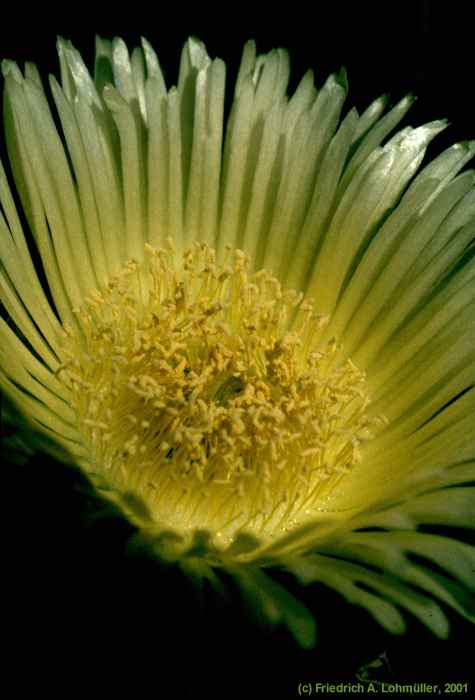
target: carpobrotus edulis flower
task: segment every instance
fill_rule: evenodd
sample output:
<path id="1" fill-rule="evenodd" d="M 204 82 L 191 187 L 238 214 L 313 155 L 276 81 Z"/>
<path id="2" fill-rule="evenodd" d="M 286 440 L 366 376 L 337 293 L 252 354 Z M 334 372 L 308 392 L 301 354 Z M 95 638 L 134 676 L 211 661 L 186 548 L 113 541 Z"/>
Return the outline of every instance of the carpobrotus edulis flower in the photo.
<path id="1" fill-rule="evenodd" d="M 449 627 L 438 600 L 473 620 L 475 550 L 461 541 L 417 530 L 419 525 L 474 526 L 474 472 L 474 258 L 475 201 L 474 172 L 461 170 L 475 152 L 475 144 L 455 144 L 418 172 L 427 145 L 446 125 L 440 120 L 391 135 L 412 104 L 407 97 L 386 113 L 386 100 L 378 98 L 361 116 L 353 109 L 341 118 L 347 87 L 344 75 L 330 77 L 318 91 L 309 72 L 290 98 L 286 94 L 290 63 L 284 50 L 257 57 L 254 43 L 246 44 L 228 119 L 224 117 L 225 65 L 209 58 L 202 43 L 191 38 L 183 49 L 177 87 L 167 90 L 155 52 L 146 41 L 131 53 L 119 39 L 98 42 L 94 78 L 69 42 L 58 41 L 62 83 L 50 78 L 54 117 L 37 69 L 4 61 L 4 123 L 11 170 L 29 233 L 25 233 L 3 167 L 0 173 L 0 297 L 5 312 L 0 324 L 0 386 L 50 446 L 85 472 L 99 493 L 119 507 L 156 555 L 178 564 L 195 577 L 216 582 L 221 569 L 232 573 L 251 602 L 273 622 L 284 622 L 303 646 L 315 643 L 314 621 L 304 606 L 272 579 L 272 567 L 288 570 L 305 584 L 321 581 L 368 610 L 392 633 L 404 631 L 404 608 L 443 638 Z M 35 248 L 42 265 L 41 281 L 31 254 Z"/>

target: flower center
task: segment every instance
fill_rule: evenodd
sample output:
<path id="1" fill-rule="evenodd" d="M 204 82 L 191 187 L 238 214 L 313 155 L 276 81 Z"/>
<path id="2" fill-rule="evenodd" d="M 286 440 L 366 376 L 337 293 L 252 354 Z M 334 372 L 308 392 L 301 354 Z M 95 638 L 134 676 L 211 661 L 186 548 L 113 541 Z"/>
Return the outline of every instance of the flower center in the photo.
<path id="1" fill-rule="evenodd" d="M 157 524 L 186 532 L 200 528 L 227 538 L 242 528 L 260 534 L 276 532 L 319 508 L 361 457 L 360 444 L 370 438 L 377 421 L 366 414 L 369 398 L 364 375 L 349 361 L 339 361 L 336 341 L 322 343 L 322 329 L 326 322 L 299 293 L 283 290 L 275 277 L 266 270 L 251 274 L 244 252 L 227 250 L 227 261 L 218 266 L 214 249 L 196 243 L 180 256 L 170 246 L 159 250 L 147 246 L 144 264 L 130 262 L 111 282 L 103 293 L 94 292 L 77 315 L 78 329 L 65 328 L 62 378 L 70 389 L 78 427 L 91 456 L 92 470 L 100 473 L 112 489 L 141 498 Z"/>

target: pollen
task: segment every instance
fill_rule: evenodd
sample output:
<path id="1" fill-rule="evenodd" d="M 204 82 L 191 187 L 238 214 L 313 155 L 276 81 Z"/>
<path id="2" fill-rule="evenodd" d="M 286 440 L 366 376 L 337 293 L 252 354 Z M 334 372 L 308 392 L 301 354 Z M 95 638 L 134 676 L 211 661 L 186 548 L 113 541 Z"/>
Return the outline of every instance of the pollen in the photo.
<path id="1" fill-rule="evenodd" d="M 144 501 L 155 522 L 185 532 L 202 527 L 226 537 L 242 529 L 261 534 L 275 532 L 317 510 L 361 459 L 362 445 L 373 437 L 383 420 L 368 413 L 370 398 L 364 374 L 348 359 L 342 361 L 337 340 L 322 341 L 327 319 L 316 313 L 312 303 L 298 292 L 285 290 L 270 271 L 251 272 L 245 253 L 228 248 L 224 261 L 218 265 L 215 250 L 198 242 L 179 255 L 170 242 L 160 250 L 147 245 L 143 262 L 130 261 L 101 292 L 91 292 L 84 307 L 75 311 L 77 326 L 64 328 L 62 343 L 64 362 L 58 375 L 70 390 L 78 428 L 86 443 L 92 467 L 115 491 L 134 494 Z"/>

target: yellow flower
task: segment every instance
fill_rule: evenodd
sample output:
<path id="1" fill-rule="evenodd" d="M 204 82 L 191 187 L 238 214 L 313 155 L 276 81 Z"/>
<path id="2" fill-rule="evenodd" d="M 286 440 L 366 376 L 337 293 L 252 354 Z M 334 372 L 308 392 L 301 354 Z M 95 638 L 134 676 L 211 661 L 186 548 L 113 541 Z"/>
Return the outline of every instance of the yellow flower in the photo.
<path id="1" fill-rule="evenodd" d="M 315 643 L 315 623 L 306 608 L 271 578 L 272 568 L 288 570 L 305 584 L 321 581 L 370 612 L 389 632 L 402 633 L 404 608 L 443 638 L 449 627 L 438 600 L 473 620 L 473 604 L 466 590 L 474 587 L 475 550 L 461 541 L 417 530 L 419 525 L 474 526 L 474 473 L 474 262 L 475 194 L 473 172 L 459 172 L 475 152 L 474 144 L 456 144 L 417 173 L 429 142 L 446 126 L 441 120 L 390 135 L 412 104 L 407 97 L 385 114 L 385 99 L 377 99 L 361 116 L 353 109 L 340 119 L 347 88 L 345 76 L 331 76 L 318 92 L 309 72 L 290 98 L 286 94 L 290 63 L 284 50 L 257 57 L 252 41 L 245 46 L 229 118 L 224 118 L 225 65 L 209 58 L 203 44 L 191 38 L 183 48 L 178 85 L 167 91 L 157 57 L 146 41 L 130 55 L 121 39 L 110 42 L 98 40 L 94 79 L 68 41 L 58 41 L 62 83 L 49 79 L 56 115 L 52 114 L 36 67 L 4 62 L 6 139 L 12 173 L 32 240 L 25 233 L 3 167 L 0 173 L 0 298 L 10 323 L 0 320 L 0 386 L 46 440 L 45 445 L 81 468 L 101 495 L 118 506 L 137 528 L 142 542 L 195 577 L 219 585 L 220 570 L 233 574 L 252 606 L 272 622 L 284 622 L 304 647 Z M 40 255 L 43 283 L 32 258 L 33 248 Z"/>

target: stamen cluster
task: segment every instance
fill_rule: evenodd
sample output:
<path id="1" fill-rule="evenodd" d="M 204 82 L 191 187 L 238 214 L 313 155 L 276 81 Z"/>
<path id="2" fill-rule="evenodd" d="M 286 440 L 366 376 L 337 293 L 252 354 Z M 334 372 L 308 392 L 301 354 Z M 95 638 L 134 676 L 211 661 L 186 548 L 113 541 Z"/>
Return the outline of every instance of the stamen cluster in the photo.
<path id="1" fill-rule="evenodd" d="M 72 393 L 79 428 L 89 448 L 94 466 L 113 487 L 141 495 L 158 522 L 181 523 L 182 528 L 219 522 L 220 529 L 235 521 L 259 529 L 294 516 L 297 511 L 314 508 L 361 459 L 360 444 L 370 438 L 378 421 L 367 417 L 368 397 L 364 375 L 349 361 L 339 362 L 335 339 L 322 345 L 321 335 L 327 320 L 314 312 L 312 304 L 294 291 L 283 291 L 277 279 L 267 270 L 251 274 L 245 253 L 228 249 L 224 264 L 217 265 L 215 250 L 196 242 L 180 256 L 171 246 L 160 250 L 147 246 L 144 263 L 130 262 L 110 283 L 103 293 L 94 292 L 77 315 L 78 329 L 65 328 L 64 345 L 65 362 L 60 375 Z"/>

